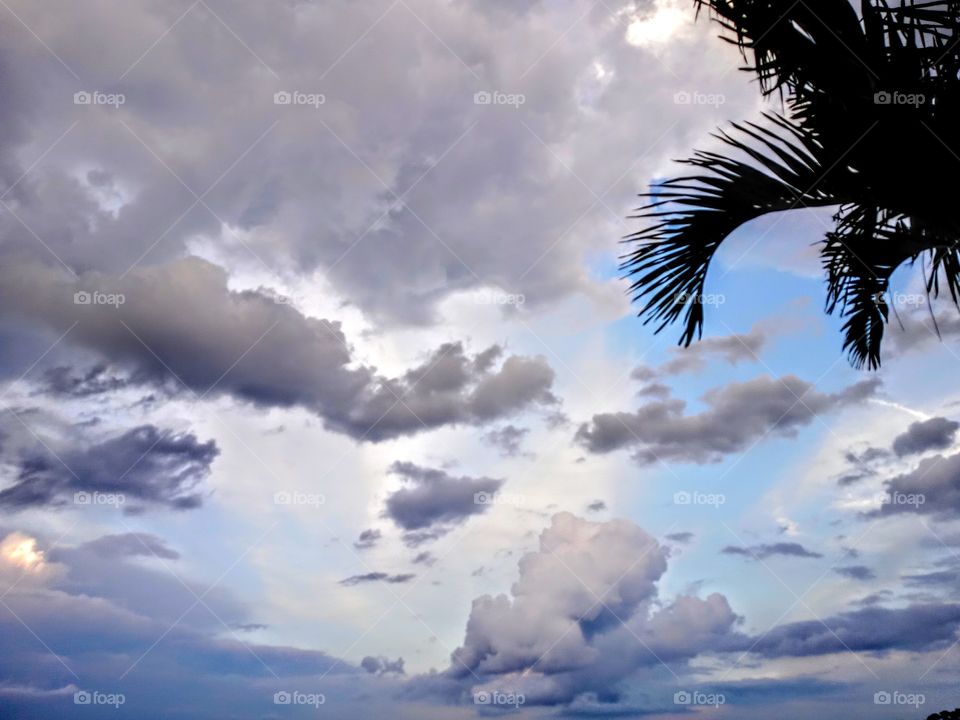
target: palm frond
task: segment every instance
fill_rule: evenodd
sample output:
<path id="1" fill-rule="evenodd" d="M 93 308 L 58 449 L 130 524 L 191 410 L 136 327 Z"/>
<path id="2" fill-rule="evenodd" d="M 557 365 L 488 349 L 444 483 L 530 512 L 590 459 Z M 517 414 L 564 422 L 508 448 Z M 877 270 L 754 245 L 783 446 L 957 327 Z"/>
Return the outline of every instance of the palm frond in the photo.
<path id="1" fill-rule="evenodd" d="M 723 131 L 715 136 L 745 157 L 747 161 L 702 150 L 683 163 L 699 169 L 699 173 L 666 180 L 654 191 L 640 195 L 651 199 L 634 217 L 648 220 L 652 224 L 624 239 L 638 247 L 622 258 L 621 268 L 632 281 L 633 300 L 644 303 L 639 313 L 645 323 L 658 322 L 657 332 L 682 316 L 685 327 L 679 344 L 687 345 L 702 334 L 704 287 L 709 264 L 723 240 L 744 223 L 768 213 L 792 209 L 798 205 L 815 206 L 838 203 L 820 184 L 824 174 L 816 156 L 817 142 L 781 116 L 767 116 L 780 133 L 753 123 L 732 124 L 739 137 Z"/>

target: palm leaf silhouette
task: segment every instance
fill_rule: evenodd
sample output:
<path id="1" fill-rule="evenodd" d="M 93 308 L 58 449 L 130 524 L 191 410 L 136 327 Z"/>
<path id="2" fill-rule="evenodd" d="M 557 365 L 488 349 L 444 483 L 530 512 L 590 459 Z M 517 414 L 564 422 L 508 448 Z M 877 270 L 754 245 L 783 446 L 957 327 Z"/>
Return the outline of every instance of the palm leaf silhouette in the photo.
<path id="1" fill-rule="evenodd" d="M 820 248 L 827 281 L 826 311 L 843 316 L 843 346 L 855 367 L 879 368 L 881 343 L 889 309 L 885 299 L 891 274 L 903 263 L 924 262 L 927 292 L 936 298 L 945 282 L 951 300 L 960 307 L 960 216 L 950 204 L 955 193 L 950 181 L 960 167 L 960 1 L 908 1 L 891 7 L 885 0 L 863 0 L 858 13 L 847 0 L 694 0 L 698 13 L 705 8 L 723 29 L 722 39 L 737 45 L 765 96 L 779 95 L 784 112 L 764 114 L 763 123 L 737 123 L 715 135 L 731 154 L 699 151 L 683 162 L 693 173 L 661 182 L 634 216 L 647 226 L 624 239 L 632 246 L 622 263 L 641 317 L 659 332 L 676 321 L 684 325 L 679 344 L 688 345 L 703 334 L 704 315 L 702 299 L 710 263 L 722 242 L 742 224 L 769 213 L 824 206 L 836 207 L 835 226 L 825 237 Z"/>

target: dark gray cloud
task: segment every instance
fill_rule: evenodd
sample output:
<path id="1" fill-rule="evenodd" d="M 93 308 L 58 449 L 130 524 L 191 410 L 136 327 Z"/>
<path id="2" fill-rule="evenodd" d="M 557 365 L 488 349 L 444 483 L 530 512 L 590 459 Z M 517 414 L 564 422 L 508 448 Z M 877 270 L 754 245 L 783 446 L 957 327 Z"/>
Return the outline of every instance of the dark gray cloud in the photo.
<path id="1" fill-rule="evenodd" d="M 14 482 L 0 492 L 0 505 L 12 509 L 21 509 L 37 505 L 100 504 L 100 495 L 109 496 L 127 512 L 135 512 L 149 506 L 164 506 L 180 510 L 198 507 L 202 502 L 201 482 L 209 474 L 211 466 L 219 451 L 214 441 L 201 442 L 191 433 L 180 433 L 150 425 L 144 425 L 94 443 L 75 440 L 72 444 L 52 449 L 49 443 L 39 442 L 29 449 L 23 450 L 16 460 L 17 469 Z"/>
<path id="2" fill-rule="evenodd" d="M 354 547 L 361 550 L 369 549 L 373 547 L 378 543 L 382 536 L 381 530 L 375 529 L 366 529 L 360 533 L 358 540 L 353 543 Z"/>
<path id="3" fill-rule="evenodd" d="M 852 565 L 848 566 L 842 566 L 834 568 L 834 572 L 844 577 L 855 580 L 864 581 L 875 579 L 876 575 L 873 570 L 866 566 L 862 565 Z"/>
<path id="4" fill-rule="evenodd" d="M 636 411 L 596 414 L 589 423 L 582 424 L 575 435 L 577 440 L 593 453 L 606 453 L 622 448 L 633 448 L 635 458 L 642 463 L 651 463 L 659 459 L 703 463 L 719 461 L 724 455 L 743 450 L 768 434 L 790 437 L 819 415 L 861 402 L 875 393 L 880 385 L 877 379 L 864 380 L 835 393 L 821 393 L 811 384 L 792 375 L 779 378 L 762 376 L 750 381 L 733 383 L 707 392 L 703 397 L 708 409 L 694 415 L 684 415 L 685 403 L 678 399 L 649 402 Z"/>
<path id="5" fill-rule="evenodd" d="M 225 270 L 197 258 L 188 258 L 160 267 L 137 269 L 121 280 L 93 272 L 76 279 L 56 270 L 34 266 L 6 272 L 0 285 L 2 313 L 40 320 L 59 333 L 71 328 L 67 342 L 97 353 L 135 381 L 175 389 L 185 386 L 195 395 L 226 394 L 259 405 L 277 407 L 303 406 L 320 416 L 328 428 L 374 442 L 453 424 L 482 424 L 510 416 L 530 406 L 554 406 L 559 402 L 550 390 L 555 374 L 543 357 L 506 356 L 497 345 L 471 357 L 460 342 L 445 343 L 400 377 L 384 378 L 374 368 L 358 365 L 338 322 L 311 318 L 260 291 L 231 292 Z M 106 370 L 76 376 L 68 370 L 55 369 L 47 382 L 63 392 L 87 392 L 104 389 L 114 376 Z M 74 293 L 96 291 L 125 298 L 121 305 L 75 304 Z"/>
<path id="6" fill-rule="evenodd" d="M 607 509 L 606 503 L 602 500 L 598 499 L 588 504 L 586 508 L 588 512 L 599 512 L 603 511 Z"/>
<path id="7" fill-rule="evenodd" d="M 378 571 L 351 576 L 340 581 L 340 584 L 346 586 L 353 586 L 361 584 L 381 582 L 391 584 L 402 584 L 408 582 L 416 577 L 415 574 L 391 574 Z"/>
<path id="8" fill-rule="evenodd" d="M 483 439 L 486 443 L 498 448 L 503 456 L 508 457 L 515 457 L 521 454 L 521 445 L 524 439 L 529 433 L 529 428 L 520 428 L 511 424 L 500 428 L 492 430 L 484 434 Z"/>
<path id="9" fill-rule="evenodd" d="M 726 546 L 720 551 L 724 554 L 738 555 L 754 559 L 764 559 L 774 556 L 781 556 L 811 558 L 823 558 L 822 554 L 809 550 L 799 543 L 791 542 L 776 542 L 778 543 L 762 544 L 747 547 L 741 546 Z"/>
<path id="10" fill-rule="evenodd" d="M 690 542 L 694 537 L 694 532 L 684 531 L 686 532 L 680 532 L 668 534 L 667 533 L 666 538 L 672 541 L 685 544 Z"/>
<path id="11" fill-rule="evenodd" d="M 928 420 L 915 422 L 908 427 L 907 431 L 896 437 L 892 445 L 893 452 L 899 457 L 921 453 L 931 450 L 944 450 L 953 444 L 960 423 L 941 417 L 935 417 Z"/>
<path id="12" fill-rule="evenodd" d="M 129 385 L 129 379 L 113 375 L 108 366 L 101 362 L 79 372 L 74 368 L 67 366 L 58 366 L 45 369 L 39 383 L 43 392 L 53 395 L 79 398 L 108 393 L 123 389 Z"/>
<path id="13" fill-rule="evenodd" d="M 954 640 L 960 624 L 960 604 L 923 604 L 894 609 L 870 606 L 818 620 L 803 621 L 779 626 L 759 638 L 752 652 L 769 657 L 792 656 L 810 656 L 844 652 L 882 652 L 896 650 L 926 651 L 949 647 Z"/>
<path id="14" fill-rule="evenodd" d="M 906 513 L 926 514 L 941 518 L 956 517 L 960 512 L 960 452 L 949 456 L 937 455 L 923 458 L 915 469 L 886 481 L 886 491 L 881 507 L 869 514 L 872 516 Z"/>
<path id="15" fill-rule="evenodd" d="M 404 479 L 405 486 L 389 495 L 385 503 L 385 515 L 406 531 L 411 531 L 412 542 L 407 543 L 412 546 L 436 537 L 435 532 L 463 522 L 471 516 L 485 512 L 491 506 L 487 500 L 497 492 L 505 480 L 489 478 L 455 477 L 441 470 L 426 468 L 407 462 L 394 462 L 389 471 Z"/>

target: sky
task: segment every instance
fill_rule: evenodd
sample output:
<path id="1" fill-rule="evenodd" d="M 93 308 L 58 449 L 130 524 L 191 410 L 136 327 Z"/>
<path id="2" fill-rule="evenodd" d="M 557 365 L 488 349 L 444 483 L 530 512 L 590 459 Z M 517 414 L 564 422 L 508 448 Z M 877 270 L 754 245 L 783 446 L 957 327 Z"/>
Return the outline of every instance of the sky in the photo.
<path id="1" fill-rule="evenodd" d="M 7 718 L 470 718 L 490 716 L 620 718 L 910 718 L 957 706 L 960 615 L 960 391 L 954 385 L 960 323 L 953 308 L 927 304 L 917 268 L 897 271 L 881 371 L 854 370 L 841 349 L 840 320 L 823 315 L 825 292 L 815 244 L 831 226 L 831 208 L 764 217 L 739 229 L 723 244 L 708 273 L 704 339 L 677 348 L 678 326 L 656 334 L 637 317 L 618 266 L 643 191 L 679 170 L 674 160 L 715 145 L 714 128 L 772 111 L 736 53 L 687 2 L 598 0 L 195 0 L 1 0 L 0 10 L 0 540 L 0 716 Z"/>

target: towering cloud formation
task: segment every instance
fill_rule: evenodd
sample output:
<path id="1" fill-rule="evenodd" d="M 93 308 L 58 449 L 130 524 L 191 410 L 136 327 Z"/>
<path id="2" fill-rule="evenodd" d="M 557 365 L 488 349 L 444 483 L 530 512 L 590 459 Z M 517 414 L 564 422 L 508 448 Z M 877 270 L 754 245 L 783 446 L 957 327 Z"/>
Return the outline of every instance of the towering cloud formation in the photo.
<path id="1" fill-rule="evenodd" d="M 564 512 L 554 516 L 550 526 L 541 533 L 539 549 L 520 558 L 519 576 L 509 595 L 483 596 L 474 600 L 463 645 L 453 652 L 449 674 L 472 685 L 524 692 L 528 703 L 570 702 L 588 691 L 609 700 L 617 699 L 617 682 L 635 673 L 661 664 L 681 666 L 695 654 L 735 643 L 737 618 L 722 595 L 714 594 L 705 599 L 682 595 L 658 609 L 657 582 L 666 570 L 668 553 L 653 537 L 627 519 L 593 523 Z"/>

